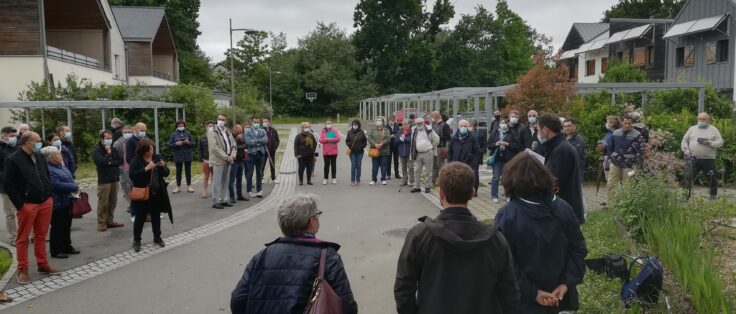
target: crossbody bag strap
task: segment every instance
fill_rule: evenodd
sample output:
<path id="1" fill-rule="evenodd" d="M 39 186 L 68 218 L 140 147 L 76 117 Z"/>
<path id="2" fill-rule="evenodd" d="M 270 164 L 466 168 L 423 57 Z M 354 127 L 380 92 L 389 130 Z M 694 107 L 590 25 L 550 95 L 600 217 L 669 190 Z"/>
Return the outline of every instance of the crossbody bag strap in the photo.
<path id="1" fill-rule="evenodd" d="M 325 269 L 326 259 L 327 248 L 323 248 L 321 251 L 321 255 L 320 259 L 319 270 L 317 278 L 318 278 L 321 280 L 325 279 L 324 278 L 324 273 Z"/>

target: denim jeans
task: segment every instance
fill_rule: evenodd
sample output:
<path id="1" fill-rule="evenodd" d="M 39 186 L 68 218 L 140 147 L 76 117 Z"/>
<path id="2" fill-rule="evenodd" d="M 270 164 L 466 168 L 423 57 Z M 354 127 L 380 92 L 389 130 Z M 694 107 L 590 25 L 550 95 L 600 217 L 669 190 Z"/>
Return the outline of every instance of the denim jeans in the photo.
<path id="1" fill-rule="evenodd" d="M 494 198 L 498 198 L 499 183 L 503 168 L 504 167 L 506 162 L 504 161 L 496 161 L 493 166 L 493 175 L 491 183 L 491 197 Z"/>
<path id="2" fill-rule="evenodd" d="M 377 177 L 379 169 L 380 167 L 381 173 L 381 181 L 382 181 L 386 180 L 387 172 L 387 166 L 389 157 L 388 155 L 384 156 L 383 155 L 376 158 L 372 158 L 372 181 L 377 181 Z"/>
<path id="3" fill-rule="evenodd" d="M 351 182 L 360 182 L 361 174 L 362 163 L 362 159 L 364 154 L 363 152 L 358 152 L 360 153 L 354 153 L 350 155 L 351 167 Z"/>
<path id="4" fill-rule="evenodd" d="M 237 196 L 242 196 L 242 181 L 243 173 L 244 161 L 235 161 L 230 168 L 229 185 L 228 184 L 229 196 L 230 198 L 234 198 Z"/>
<path id="5" fill-rule="evenodd" d="M 262 186 L 261 182 L 263 177 L 264 164 L 266 159 L 265 154 L 259 153 L 257 154 L 248 154 L 248 160 L 246 166 L 247 192 L 258 192 L 262 191 Z M 253 175 L 254 171 L 256 175 L 256 182 L 255 184 L 257 190 L 253 191 Z"/>

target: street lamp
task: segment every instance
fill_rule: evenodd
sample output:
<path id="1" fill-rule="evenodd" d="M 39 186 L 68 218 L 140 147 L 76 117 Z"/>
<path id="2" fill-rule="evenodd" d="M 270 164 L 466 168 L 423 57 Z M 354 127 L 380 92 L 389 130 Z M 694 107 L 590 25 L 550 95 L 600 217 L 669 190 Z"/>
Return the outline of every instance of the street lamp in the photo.
<path id="1" fill-rule="evenodd" d="M 234 75 L 233 48 L 233 44 L 232 35 L 233 31 L 243 31 L 247 35 L 251 35 L 256 34 L 260 31 L 253 29 L 244 28 L 234 29 L 232 27 L 232 20 L 230 17 L 229 21 L 230 37 L 230 50 L 229 54 L 230 60 L 230 70 L 231 92 L 231 105 L 233 109 L 233 127 L 236 123 L 236 105 L 235 98 L 236 100 L 235 88 Z"/>
<path id="2" fill-rule="evenodd" d="M 277 71 L 272 71 L 269 67 L 269 108 L 270 106 L 272 111 L 273 111 L 272 100 L 272 74 L 280 74 L 283 72 Z"/>

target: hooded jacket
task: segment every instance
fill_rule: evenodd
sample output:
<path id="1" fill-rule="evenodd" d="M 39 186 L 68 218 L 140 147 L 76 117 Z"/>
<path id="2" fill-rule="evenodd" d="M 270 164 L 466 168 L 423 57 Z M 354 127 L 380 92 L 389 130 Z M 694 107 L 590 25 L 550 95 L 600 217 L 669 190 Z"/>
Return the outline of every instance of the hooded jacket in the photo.
<path id="1" fill-rule="evenodd" d="M 509 244 L 513 256 L 514 266 L 521 294 L 521 313 L 556 313 L 566 310 L 577 310 L 579 306 L 579 298 L 576 285 L 582 282 L 585 271 L 585 258 L 587 250 L 579 224 L 570 206 L 560 198 L 551 196 L 526 201 L 515 197 L 500 209 L 495 218 L 495 225 L 499 227 Z M 559 284 L 567 284 L 568 291 L 557 308 L 542 307 L 535 302 L 537 290 L 552 292 Z"/>
<path id="2" fill-rule="evenodd" d="M 452 313 L 456 314 L 495 313 L 517 313 L 519 300 L 519 289 L 516 282 L 511 252 L 505 238 L 496 227 L 480 223 L 467 208 L 447 208 L 435 219 L 424 217 L 419 220 L 423 222 L 415 226 L 409 231 L 399 258 L 394 291 L 398 314 L 416 313 L 429 314 Z"/>

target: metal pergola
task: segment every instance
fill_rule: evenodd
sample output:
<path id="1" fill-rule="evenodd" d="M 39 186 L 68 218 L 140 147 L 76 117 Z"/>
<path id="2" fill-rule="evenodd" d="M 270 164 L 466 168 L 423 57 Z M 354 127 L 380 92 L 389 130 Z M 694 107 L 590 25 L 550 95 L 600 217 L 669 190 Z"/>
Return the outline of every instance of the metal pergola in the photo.
<path id="1" fill-rule="evenodd" d="M 30 124 L 30 110 L 35 109 L 41 109 L 42 138 L 45 138 L 46 134 L 43 111 L 47 109 L 65 109 L 67 116 L 67 125 L 73 129 L 72 110 L 77 109 L 90 109 L 101 110 L 101 120 L 102 130 L 106 129 L 106 110 L 112 110 L 112 116 L 115 116 L 115 109 L 153 109 L 154 115 L 154 127 L 155 135 L 156 153 L 160 153 L 159 146 L 159 127 L 158 122 L 159 118 L 158 109 L 176 109 L 176 119 L 179 120 L 179 109 L 181 109 L 182 119 L 186 120 L 186 115 L 185 108 L 183 104 L 152 101 L 12 101 L 10 102 L 0 102 L 0 108 L 15 109 L 25 109 L 26 124 Z"/>
<path id="2" fill-rule="evenodd" d="M 506 93 L 517 85 L 506 85 L 497 87 L 458 87 L 422 93 L 406 94 L 394 94 L 364 99 L 359 102 L 359 117 L 363 120 L 373 121 L 377 116 L 385 116 L 396 111 L 409 109 L 422 110 L 427 112 L 440 111 L 441 104 L 444 100 L 451 106 L 452 116 L 456 117 L 461 109 L 461 104 L 465 104 L 465 112 L 472 112 L 478 117 L 481 113 L 481 98 L 485 104 L 485 113 L 490 122 L 493 111 L 499 107 L 500 98 L 505 97 Z M 649 91 L 694 88 L 699 90 L 698 111 L 703 113 L 704 109 L 705 91 L 706 83 L 597 83 L 593 84 L 575 84 L 576 94 L 589 94 L 606 90 L 611 92 L 611 104 L 615 105 L 617 93 L 641 93 L 642 104 L 646 105 Z"/>

